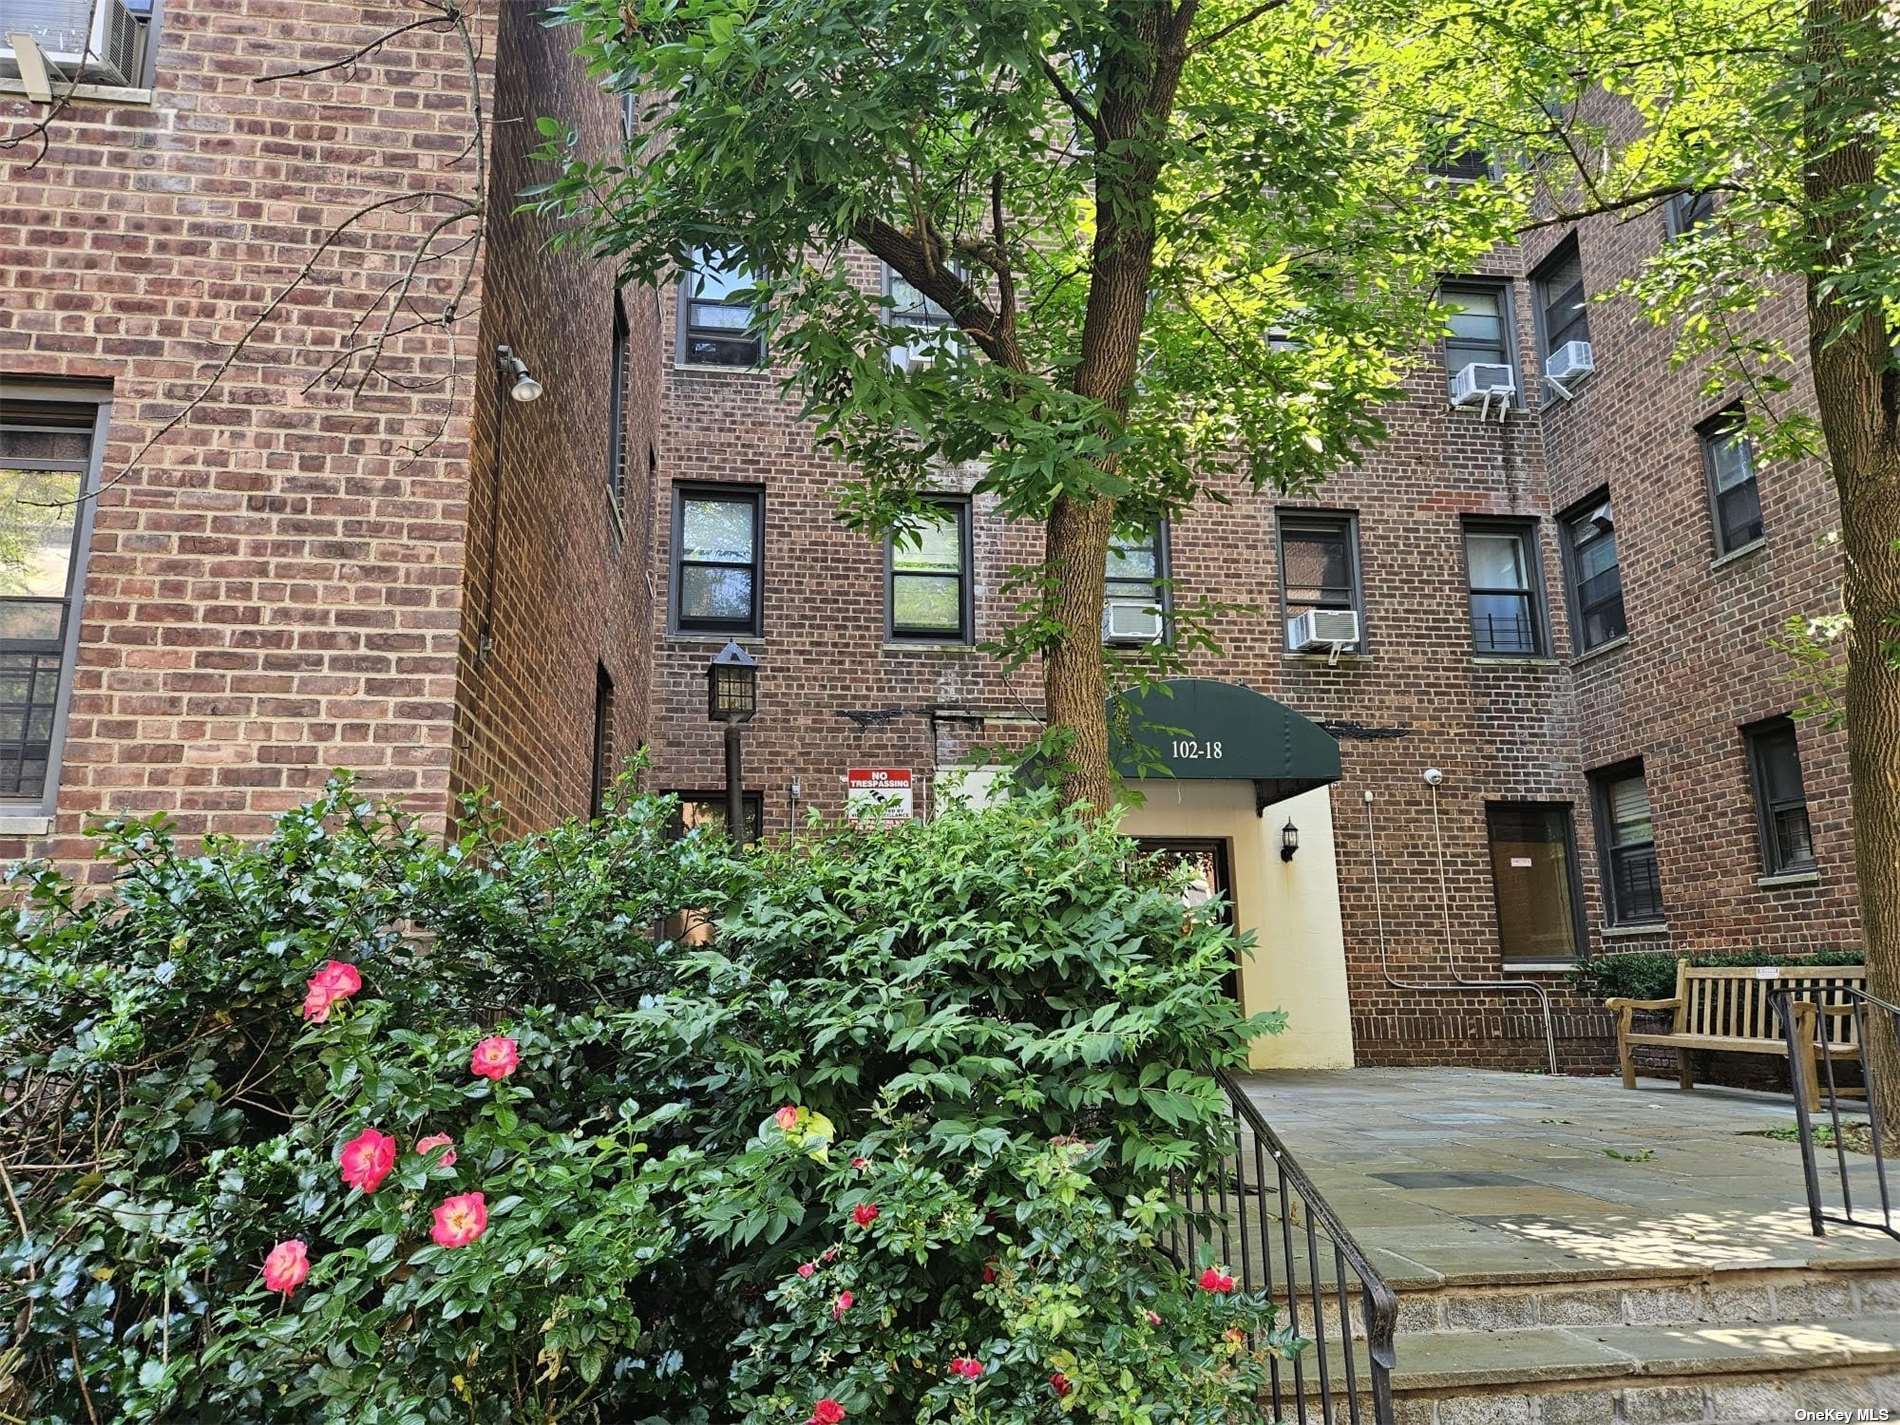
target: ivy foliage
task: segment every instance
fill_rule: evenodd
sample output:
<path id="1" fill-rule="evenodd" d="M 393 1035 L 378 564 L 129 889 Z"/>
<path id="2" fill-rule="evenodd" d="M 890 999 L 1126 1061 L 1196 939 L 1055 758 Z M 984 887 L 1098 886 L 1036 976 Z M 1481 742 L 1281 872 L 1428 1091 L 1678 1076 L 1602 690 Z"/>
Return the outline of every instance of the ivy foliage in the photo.
<path id="1" fill-rule="evenodd" d="M 799 1421 L 828 1399 L 854 1419 L 1244 1419 L 1271 1356 L 1297 1347 L 1263 1302 L 1195 1285 L 1208 1262 L 1168 1258 L 1172 1175 L 1202 1171 L 1229 1143 L 1228 1111 L 1215 1077 L 1278 1018 L 1242 1019 L 1219 985 L 1243 944 L 1217 924 L 1184 918 L 1176 888 L 1128 842 L 1027 791 L 1010 805 L 875 834 L 816 824 L 794 842 L 741 855 L 704 829 L 673 837 L 673 804 L 623 789 L 606 817 L 513 841 L 476 805 L 460 838 L 443 845 L 341 780 L 259 842 L 180 847 L 161 820 L 115 822 L 99 833 L 111 886 L 83 888 L 43 865 L 21 869 L 0 963 L 7 1223 L 0 1233 L 0 1409 L 47 1421 Z M 368 1129 L 394 1137 L 396 1153 L 370 1191 L 344 1182 L 345 1146 Z M 304 1019 L 307 984 L 334 960 L 353 966 L 361 986 Z M 280 1294 L 259 1271 L 277 1243 L 305 1243 L 309 1277 Z M 440 1235 L 439 1208 L 480 1192 L 486 1229 L 461 1245 Z M 492 1077 L 475 1073 L 474 1045 L 494 1035 L 513 1041 L 520 1062 Z"/>

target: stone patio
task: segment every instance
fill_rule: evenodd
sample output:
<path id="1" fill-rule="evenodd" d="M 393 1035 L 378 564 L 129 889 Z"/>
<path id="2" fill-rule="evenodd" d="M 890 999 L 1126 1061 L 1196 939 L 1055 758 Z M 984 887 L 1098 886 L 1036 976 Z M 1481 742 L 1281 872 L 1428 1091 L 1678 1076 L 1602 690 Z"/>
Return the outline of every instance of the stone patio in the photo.
<path id="1" fill-rule="evenodd" d="M 1251 1074 L 1246 1081 L 1250 1095 L 1391 1283 L 1475 1282 L 1559 1270 L 1573 1277 L 1620 1277 L 1693 1266 L 1711 1270 L 1803 1266 L 1871 1259 L 1900 1263 L 1900 1243 L 1876 1233 L 1833 1227 L 1822 1240 L 1810 1234 L 1798 1146 L 1753 1134 L 1794 1124 L 1793 1103 L 1784 1096 L 1722 1088 L 1683 1090 L 1651 1080 L 1628 1092 L 1612 1078 L 1569 1078 L 1454 1069 L 1369 1069 Z M 1872 1159 L 1849 1157 L 1857 1202 L 1878 1203 Z M 1900 1160 L 1889 1163 L 1891 1188 L 1900 1203 Z"/>

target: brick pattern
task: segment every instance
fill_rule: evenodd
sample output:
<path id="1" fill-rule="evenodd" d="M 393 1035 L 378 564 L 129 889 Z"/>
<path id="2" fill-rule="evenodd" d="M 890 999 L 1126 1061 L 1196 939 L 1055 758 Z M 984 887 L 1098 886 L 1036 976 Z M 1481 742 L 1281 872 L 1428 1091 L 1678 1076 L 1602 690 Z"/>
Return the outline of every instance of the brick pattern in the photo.
<path id="1" fill-rule="evenodd" d="M 499 598 L 536 601 L 537 656 L 562 667 L 559 679 L 516 665 L 535 693 L 482 702 L 470 692 L 467 565 L 472 473 L 492 468 L 494 331 L 547 352 L 548 374 L 593 388 L 603 326 L 593 307 L 547 300 L 547 293 L 612 282 L 542 253 L 543 228 L 510 216 L 529 138 L 520 123 L 489 129 L 493 154 L 468 153 L 470 76 L 457 36 L 442 27 L 415 28 L 342 69 L 263 85 L 266 74 L 335 60 L 417 15 L 403 3 L 168 0 L 151 105 L 75 101 L 58 121 L 43 163 L 24 145 L 0 157 L 0 369 L 10 376 L 111 382 L 115 405 L 83 596 L 80 644 L 56 821 L 50 837 L 0 840 L 0 856 L 90 857 L 80 828 L 102 814 L 169 812 L 183 833 L 258 834 L 339 766 L 444 827 L 451 788 L 491 779 L 535 819 L 582 809 L 588 780 L 569 753 L 589 736 L 596 656 L 615 672 L 628 741 L 643 724 L 645 583 L 637 552 L 615 560 L 550 520 L 502 519 L 509 569 L 546 575 L 499 580 Z M 352 325 L 451 201 L 475 196 L 480 162 L 492 157 L 493 239 L 462 297 L 458 324 L 401 335 L 385 367 L 395 379 L 355 393 L 307 385 L 351 338 Z M 476 10 L 484 95 L 504 116 L 533 116 L 539 94 L 584 90 L 579 61 L 554 55 L 529 6 Z M 553 512 L 556 471 L 597 467 L 605 420 L 597 403 L 551 389 L 549 403 L 573 424 L 525 443 L 516 457 L 534 473 L 541 513 Z M 297 274 L 332 228 L 366 202 L 414 192 L 343 236 L 260 330 L 213 394 L 128 470 L 128 463 L 204 386 L 232 344 Z M 416 304 L 439 306 L 462 278 L 459 255 L 420 269 Z M 591 91 L 575 112 L 595 142 L 618 132 L 618 105 Z M 567 603 L 544 597 L 549 578 L 586 595 L 589 629 Z M 636 495 L 626 516 L 631 551 L 644 547 L 647 501 Z M 7 96 L 0 118 L 11 131 L 34 119 L 37 107 Z M 523 620 L 496 608 L 505 649 L 526 645 Z M 631 402 L 643 432 L 653 431 L 651 381 Z M 493 73 L 498 43 L 507 63 L 535 63 L 538 71 Z"/>
<path id="2" fill-rule="evenodd" d="M 1573 404 L 1551 412 L 1537 381 L 1530 253 L 1503 250 L 1483 274 L 1511 279 L 1525 403 L 1500 422 L 1447 408 L 1438 355 L 1420 363 L 1404 400 L 1385 412 L 1391 439 L 1305 500 L 1229 487 L 1230 505 L 1203 502 L 1173 523 L 1170 546 L 1177 597 L 1253 605 L 1216 623 L 1221 655 L 1199 659 L 1195 673 L 1242 682 L 1340 730 L 1344 774 L 1332 797 L 1356 1045 L 1361 1062 L 1535 1068 L 1546 1064 L 1543 1015 L 1534 989 L 1470 985 L 1507 977 L 1501 966 L 1486 824 L 1487 801 L 1561 802 L 1572 809 L 1588 948 L 1793 948 L 1852 937 L 1844 760 L 1838 738 L 1803 730 L 1810 801 L 1824 856 L 1821 890 L 1765 891 L 1754 886 L 1754 813 L 1734 725 L 1787 707 L 1790 695 L 1765 639 L 1792 608 L 1821 607 L 1833 566 L 1815 538 L 1832 500 L 1819 471 L 1805 467 L 1763 475 L 1770 534 L 1763 566 L 1785 572 L 1750 595 L 1688 589 L 1738 577 L 1681 548 L 1707 526 L 1693 426 L 1701 417 L 1691 375 L 1667 376 L 1663 340 L 1632 329 L 1598 347 L 1601 370 Z M 897 765 L 933 778 L 978 746 L 1019 741 L 1040 713 L 1040 682 L 968 649 L 893 648 L 885 643 L 882 551 L 836 523 L 832 494 L 847 472 L 813 449 L 771 376 L 669 367 L 662 405 L 668 477 L 759 484 L 767 493 L 760 719 L 747 730 L 747 787 L 762 794 L 768 829 L 789 827 L 808 806 L 838 812 L 848 765 Z M 1338 663 L 1284 652 L 1275 506 L 1357 511 L 1365 592 L 1366 648 Z M 1586 770 L 1641 753 L 1649 761 L 1670 923 L 1637 940 L 1607 935 Z M 1461 524 L 1473 514 L 1536 519 L 1552 658 L 1510 659 L 1473 656 Z M 1614 479 L 1633 634 L 1624 650 L 1576 662 L 1555 515 L 1608 471 L 1642 472 Z M 672 789 L 714 789 L 723 783 L 717 735 L 704 719 L 700 678 L 718 641 L 675 636 L 656 609 L 655 784 Z M 1038 551 L 1040 530 L 1006 525 L 979 501 L 975 529 L 977 640 L 996 636 L 1010 615 L 1002 571 Z M 1555 972 L 1511 973 L 1548 991 L 1560 1069 L 1603 1072 L 1612 1060 L 1610 1021 Z M 1636 223 L 1590 230 L 1582 257 L 1592 292 L 1611 286 L 1643 255 Z M 667 585 L 670 537 L 663 486 L 654 547 L 656 585 Z M 1623 333 L 1627 314 L 1594 308 L 1592 332 Z M 1666 612 L 1691 605 L 1707 611 L 1686 626 Z M 1420 777 L 1430 765 L 1446 773 L 1435 794 Z"/>

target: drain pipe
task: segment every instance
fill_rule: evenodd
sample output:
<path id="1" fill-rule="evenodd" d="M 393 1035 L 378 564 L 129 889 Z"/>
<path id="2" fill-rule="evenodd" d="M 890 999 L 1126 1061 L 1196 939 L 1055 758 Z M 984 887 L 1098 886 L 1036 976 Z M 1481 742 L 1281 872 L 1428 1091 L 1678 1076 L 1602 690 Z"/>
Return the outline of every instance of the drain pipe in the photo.
<path id="1" fill-rule="evenodd" d="M 1555 1077 L 1558 1071 L 1554 1040 L 1554 1029 L 1548 989 L 1537 982 L 1526 980 L 1473 980 L 1458 974 L 1454 963 L 1451 983 L 1420 983 L 1401 981 L 1389 969 L 1376 838 L 1372 815 L 1373 793 L 1368 789 L 1363 793 L 1371 863 L 1382 976 L 1388 987 L 1427 992 L 1529 990 L 1540 999 L 1550 1074 Z M 1436 768 L 1428 768 L 1423 776 L 1433 793 L 1433 808 L 1447 953 L 1450 953 L 1452 927 L 1442 837 L 1438 808 L 1438 789 L 1444 775 Z"/>

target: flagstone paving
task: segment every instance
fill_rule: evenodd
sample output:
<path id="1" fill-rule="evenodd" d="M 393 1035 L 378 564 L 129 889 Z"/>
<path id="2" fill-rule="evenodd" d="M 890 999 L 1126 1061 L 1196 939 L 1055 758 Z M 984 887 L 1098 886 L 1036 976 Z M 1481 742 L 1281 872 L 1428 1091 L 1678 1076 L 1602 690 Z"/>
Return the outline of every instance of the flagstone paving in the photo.
<path id="1" fill-rule="evenodd" d="M 1879 1234 L 1831 1227 L 1826 1238 L 1811 1236 L 1797 1145 L 1755 1135 L 1794 1123 L 1793 1102 L 1784 1096 L 1718 1088 L 1681 1089 L 1652 1080 L 1627 1091 L 1611 1078 L 1567 1078 L 1473 1070 L 1368 1068 L 1345 1071 L 1285 1071 L 1250 1075 L 1248 1093 L 1373 1260 L 1394 1284 L 1509 1280 L 1514 1276 L 1593 1278 L 1801 1266 L 1900 1264 L 1900 1243 Z M 1878 1203 L 1873 1161 L 1850 1159 L 1850 1180 L 1858 1200 Z M 1896 1201 L 1900 1199 L 1900 1162 L 1889 1164 Z"/>

